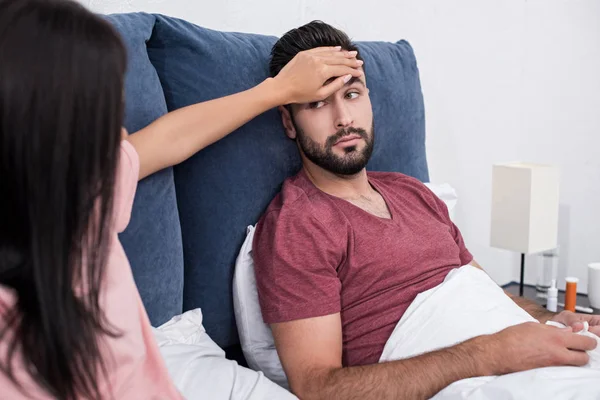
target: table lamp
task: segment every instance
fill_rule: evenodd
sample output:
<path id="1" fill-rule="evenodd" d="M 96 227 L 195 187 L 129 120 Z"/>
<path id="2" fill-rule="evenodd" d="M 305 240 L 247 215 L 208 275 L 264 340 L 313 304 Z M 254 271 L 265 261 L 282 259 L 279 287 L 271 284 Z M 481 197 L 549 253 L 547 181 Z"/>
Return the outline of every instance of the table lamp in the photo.
<path id="1" fill-rule="evenodd" d="M 525 254 L 536 253 L 557 248 L 559 203 L 559 172 L 556 166 L 518 162 L 493 165 L 492 184 L 491 241 L 491 247 L 499 248 L 521 253 L 520 296 L 523 296 L 524 282 Z"/>

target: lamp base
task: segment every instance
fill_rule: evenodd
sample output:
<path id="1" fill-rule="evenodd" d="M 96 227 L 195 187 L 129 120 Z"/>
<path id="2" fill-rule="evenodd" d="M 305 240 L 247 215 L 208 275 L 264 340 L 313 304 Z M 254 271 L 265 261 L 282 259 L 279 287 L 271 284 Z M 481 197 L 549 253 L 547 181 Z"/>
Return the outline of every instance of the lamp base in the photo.
<path id="1" fill-rule="evenodd" d="M 524 281 L 525 261 L 525 254 L 523 253 L 521 253 L 521 270 L 519 288 L 519 296 L 523 297 L 524 293 Z"/>

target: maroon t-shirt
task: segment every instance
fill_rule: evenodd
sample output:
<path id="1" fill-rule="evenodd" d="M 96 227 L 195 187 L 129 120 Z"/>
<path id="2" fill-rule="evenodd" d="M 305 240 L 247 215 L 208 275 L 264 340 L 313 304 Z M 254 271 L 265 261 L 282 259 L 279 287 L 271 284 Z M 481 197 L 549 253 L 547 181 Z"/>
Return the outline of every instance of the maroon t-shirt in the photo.
<path id="1" fill-rule="evenodd" d="M 379 218 L 344 200 L 327 194 L 317 189 L 303 171 L 287 180 L 257 225 L 253 246 L 253 253 L 257 286 L 263 318 L 266 323 L 276 323 L 340 313 L 343 333 L 343 366 L 351 366 L 377 363 L 387 340 L 405 311 L 418 294 L 436 286 L 442 282 L 449 271 L 472 261 L 472 256 L 466 248 L 459 230 L 450 220 L 446 204 L 418 180 L 398 173 L 368 173 L 369 182 L 384 198 L 391 214 L 391 219 Z"/>

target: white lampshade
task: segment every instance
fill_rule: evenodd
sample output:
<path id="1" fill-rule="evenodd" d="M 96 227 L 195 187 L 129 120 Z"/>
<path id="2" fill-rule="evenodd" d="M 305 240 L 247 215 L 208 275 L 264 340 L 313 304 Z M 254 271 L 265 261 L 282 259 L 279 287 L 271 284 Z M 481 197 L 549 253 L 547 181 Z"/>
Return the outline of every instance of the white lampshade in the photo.
<path id="1" fill-rule="evenodd" d="M 510 163 L 493 165 L 491 236 L 491 246 L 527 254 L 553 249 L 557 247 L 559 202 L 559 170 L 554 166 L 523 163 Z"/>

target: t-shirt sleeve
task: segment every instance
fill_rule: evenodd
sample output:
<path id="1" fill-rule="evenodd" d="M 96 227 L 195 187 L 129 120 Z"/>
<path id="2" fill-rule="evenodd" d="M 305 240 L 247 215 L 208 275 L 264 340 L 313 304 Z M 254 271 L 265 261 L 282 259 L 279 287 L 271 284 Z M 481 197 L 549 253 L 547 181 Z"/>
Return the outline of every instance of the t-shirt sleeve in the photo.
<path id="1" fill-rule="evenodd" d="M 120 148 L 119 163 L 117 171 L 115 196 L 114 200 L 115 220 L 115 227 L 118 233 L 123 232 L 129 223 L 139 176 L 140 163 L 138 154 L 133 145 L 126 140 L 122 140 Z"/>
<path id="2" fill-rule="evenodd" d="M 436 208 L 438 213 L 445 223 L 450 227 L 450 231 L 456 243 L 459 248 L 459 254 L 461 265 L 465 265 L 470 263 L 473 259 L 472 255 L 467 248 L 461 233 L 459 229 L 450 218 L 448 209 L 444 201 L 442 200 L 429 189 L 427 188 L 430 192 L 434 199 Z"/>
<path id="3" fill-rule="evenodd" d="M 253 243 L 253 256 L 259 301 L 265 323 L 278 323 L 339 313 L 341 309 L 340 293 L 341 283 L 337 273 L 337 268 L 342 259 L 343 244 L 339 243 L 326 226 L 313 215 L 295 210 L 284 209 L 270 212 L 264 216 L 257 226 Z"/>

